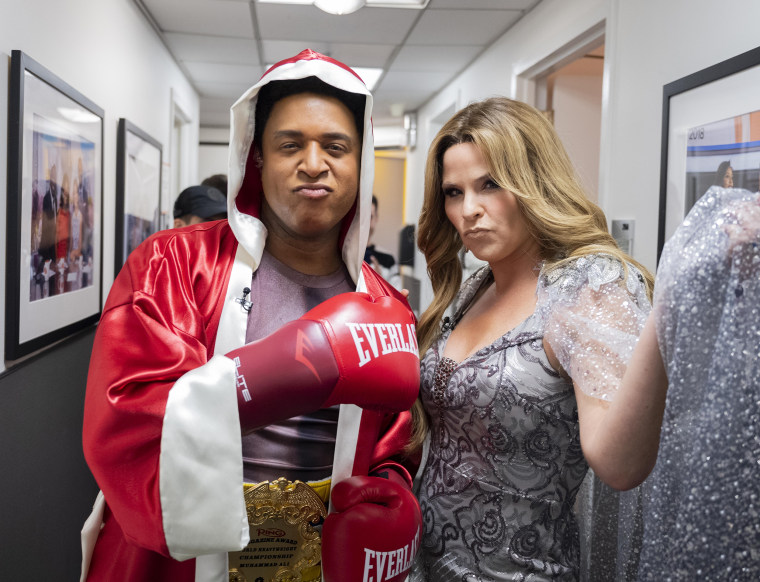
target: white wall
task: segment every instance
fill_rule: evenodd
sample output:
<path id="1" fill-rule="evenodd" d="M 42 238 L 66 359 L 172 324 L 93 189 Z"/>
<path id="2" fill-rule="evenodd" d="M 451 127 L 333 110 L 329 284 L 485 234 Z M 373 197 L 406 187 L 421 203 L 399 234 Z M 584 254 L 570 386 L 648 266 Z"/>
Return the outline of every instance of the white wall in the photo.
<path id="1" fill-rule="evenodd" d="M 707 0 L 639 0 L 635 1 L 615 0 L 606 45 L 606 58 L 610 60 L 608 127 L 606 159 L 602 161 L 607 173 L 602 177 L 600 201 L 609 218 L 636 218 L 634 255 L 651 269 L 655 266 L 656 256 L 661 148 L 661 125 L 663 85 L 754 48 L 759 44 L 760 3 L 755 0 L 735 0 L 728 4 Z M 757 87 L 746 89 L 757 93 Z"/>
<path id="2" fill-rule="evenodd" d="M 600 161 L 599 202 L 609 218 L 632 218 L 636 220 L 635 257 L 651 269 L 655 267 L 658 220 L 661 123 L 663 85 L 753 48 L 758 45 L 757 24 L 760 20 L 760 4 L 754 0 L 734 0 L 728 14 L 724 4 L 710 0 L 545 0 L 496 42 L 463 73 L 418 112 L 418 147 L 409 154 L 407 170 L 407 221 L 416 222 L 422 202 L 424 163 L 435 117 L 452 104 L 458 109 L 470 102 L 497 94 L 526 99 L 519 75 L 551 57 L 569 42 L 600 23 L 605 23 L 605 70 Z M 415 267 L 416 276 L 425 278 L 423 264 Z"/>
<path id="3" fill-rule="evenodd" d="M 381 249 L 393 255 L 397 262 L 399 257 L 399 233 L 403 225 L 403 197 L 405 162 L 404 156 L 393 152 L 376 152 L 375 159 L 375 176 L 373 192 L 378 200 L 378 220 L 372 242 Z"/>
<path id="4" fill-rule="evenodd" d="M 202 180 L 214 174 L 228 174 L 228 159 L 230 130 L 228 128 L 206 127 L 200 127 L 199 132 L 199 139 L 200 143 L 198 153 L 198 179 Z"/>
<path id="5" fill-rule="evenodd" d="M 602 71 L 604 62 L 600 59 L 581 59 L 582 67 L 571 65 L 560 70 L 553 79 L 552 92 L 552 110 L 554 114 L 554 125 L 580 177 L 589 198 L 596 202 L 598 198 L 598 188 L 603 80 Z"/>
<path id="6" fill-rule="evenodd" d="M 11 50 L 21 50 L 105 110 L 103 154 L 103 295 L 105 299 L 113 280 L 115 200 L 116 143 L 118 119 L 124 117 L 161 142 L 164 149 L 164 161 L 168 160 L 172 99 L 192 118 L 188 126 L 188 147 L 181 187 L 197 182 L 198 96 L 132 0 L 66 0 L 30 0 L 23 2 L 0 0 L 0 59 L 9 64 Z M 5 144 L 8 128 L 8 103 L 9 65 L 0 68 L 0 138 Z M 3 279 L 0 283 L 0 303 L 5 301 L 5 269 L 6 205 L 0 206 L 0 265 Z M 2 146 L 0 158 L 0 183 L 5 192 L 7 181 L 7 148 Z M 162 205 L 164 210 L 170 210 L 173 202 L 165 194 Z M 1 318 L 0 330 L 4 330 L 4 309 Z M 4 337 L 0 341 L 0 353 L 4 348 Z"/>

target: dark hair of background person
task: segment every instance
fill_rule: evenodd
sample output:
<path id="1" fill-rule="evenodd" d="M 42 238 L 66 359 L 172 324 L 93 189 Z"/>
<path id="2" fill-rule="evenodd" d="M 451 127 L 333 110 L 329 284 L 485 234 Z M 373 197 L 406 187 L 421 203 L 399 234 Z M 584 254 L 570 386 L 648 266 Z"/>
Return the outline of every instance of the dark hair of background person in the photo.
<path id="1" fill-rule="evenodd" d="M 327 84 L 314 76 L 301 79 L 293 80 L 273 81 L 261 88 L 258 97 L 255 114 L 254 147 L 260 147 L 261 141 L 261 136 L 275 103 L 289 96 L 306 93 L 310 93 L 335 98 L 342 102 L 352 113 L 359 137 L 359 144 L 363 143 L 364 111 L 365 113 L 366 95 L 341 90 Z"/>
<path id="2" fill-rule="evenodd" d="M 215 187 L 201 185 L 195 185 L 186 188 L 179 194 L 174 204 L 173 211 L 175 222 L 174 228 L 204 222 L 225 219 L 227 215 L 226 197 Z"/>
<path id="3" fill-rule="evenodd" d="M 227 196 L 228 180 L 226 174 L 218 173 L 220 174 L 214 174 L 204 179 L 201 183 L 201 185 L 213 187 L 220 191 L 223 195 Z"/>
<path id="4" fill-rule="evenodd" d="M 716 172 L 713 184 L 723 187 L 723 180 L 725 175 L 727 171 L 731 166 L 730 160 L 727 160 L 720 163 Z"/>

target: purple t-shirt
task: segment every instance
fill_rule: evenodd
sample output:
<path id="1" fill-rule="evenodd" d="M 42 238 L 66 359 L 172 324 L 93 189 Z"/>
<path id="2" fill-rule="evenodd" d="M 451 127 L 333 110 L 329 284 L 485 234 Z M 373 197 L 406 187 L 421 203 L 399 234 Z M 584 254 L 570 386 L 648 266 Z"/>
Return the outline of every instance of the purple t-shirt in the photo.
<path id="1" fill-rule="evenodd" d="M 324 479 L 331 475 L 338 415 L 338 405 L 263 427 L 242 438 L 244 481 L 253 483 L 285 477 L 291 480 L 311 481 Z M 344 265 L 332 274 L 321 276 L 307 275 L 289 268 L 265 251 L 259 267 L 253 274 L 250 297 L 252 304 L 247 323 L 246 344 L 265 337 L 286 323 L 297 319 L 312 308 L 337 294 L 354 291 L 355 287 Z"/>

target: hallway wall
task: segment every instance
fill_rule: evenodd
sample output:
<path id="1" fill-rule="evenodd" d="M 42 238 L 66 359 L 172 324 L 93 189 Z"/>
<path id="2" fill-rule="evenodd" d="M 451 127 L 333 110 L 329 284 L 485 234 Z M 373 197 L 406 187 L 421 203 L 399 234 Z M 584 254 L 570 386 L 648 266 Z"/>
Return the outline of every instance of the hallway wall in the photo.
<path id="1" fill-rule="evenodd" d="M 596 26 L 605 26 L 605 83 L 603 103 L 599 193 L 599 202 L 609 219 L 632 218 L 636 220 L 635 257 L 651 269 L 655 268 L 658 218 L 662 100 L 663 85 L 758 46 L 756 24 L 760 19 L 760 4 L 751 0 L 735 0 L 728 14 L 724 5 L 708 0 L 641 0 L 634 2 L 622 0 L 544 0 L 497 41 L 466 70 L 418 112 L 418 147 L 409 153 L 407 171 L 407 222 L 414 222 L 422 204 L 423 170 L 428 147 L 434 135 L 430 128 L 439 126 L 436 116 L 453 105 L 459 110 L 470 102 L 498 94 L 516 98 L 523 85 L 519 76 L 558 52 L 571 41 Z M 424 259 L 418 256 L 417 277 L 424 277 Z"/>
<path id="2" fill-rule="evenodd" d="M 11 50 L 23 51 L 105 110 L 103 152 L 103 295 L 105 299 L 113 279 L 117 119 L 123 116 L 162 143 L 167 161 L 171 123 L 170 111 L 172 99 L 194 118 L 189 125 L 190 140 L 188 184 L 195 181 L 198 134 L 198 96 L 132 0 L 68 0 L 64 3 L 53 0 L 0 0 L 0 99 L 0 190 L 6 195 L 9 74 Z M 79 532 L 97 494 L 97 487 L 84 461 L 81 443 L 84 390 L 94 331 L 94 326 L 21 362 L 3 362 L 0 372 L 0 459 L 0 495 L 3 505 L 0 532 L 0 580 L 21 580 L 30 576 L 69 581 L 78 580 L 81 561 Z M 6 204 L 0 204 L 0 305 L 5 299 Z M 0 352 L 4 352 L 5 310 L 0 308 Z M 164 198 L 163 209 L 171 208 L 173 201 Z"/>
<path id="3" fill-rule="evenodd" d="M 606 147 L 604 134 L 602 140 L 602 178 L 600 182 L 600 201 L 609 218 L 636 218 L 635 254 L 647 267 L 654 268 L 656 259 L 660 169 L 663 85 L 757 47 L 760 43 L 756 25 L 760 18 L 760 3 L 752 0 L 736 0 L 729 5 L 709 0 L 640 0 L 636 2 L 614 0 L 608 27 L 607 54 L 610 70 Z"/>
<path id="4" fill-rule="evenodd" d="M 118 119 L 123 116 L 163 144 L 164 173 L 166 178 L 171 126 L 171 99 L 193 118 L 189 126 L 189 151 L 186 166 L 193 169 L 186 177 L 186 186 L 197 181 L 198 121 L 199 102 L 197 94 L 132 0 L 68 0 L 64 3 L 53 0 L 31 0 L 21 3 L 10 0 L 0 0 L 0 60 L 10 63 L 11 50 L 21 50 L 105 110 L 103 152 L 103 297 L 107 294 L 113 279 L 116 170 L 116 146 Z M 0 137 L 5 144 L 8 128 L 9 66 L 2 66 L 0 70 Z M 7 181 L 7 157 L 3 146 L 0 158 L 0 188 L 5 192 Z M 6 231 L 6 207 L 3 203 L 0 207 L 0 245 L 5 249 Z M 0 272 L 5 273 L 5 250 L 0 255 Z M 0 304 L 4 304 L 5 279 L 0 284 Z M 162 206 L 166 210 L 171 208 L 173 201 L 164 196 Z M 0 353 L 5 342 L 0 339 Z"/>
<path id="5" fill-rule="evenodd" d="M 83 394 L 94 333 L 91 327 L 41 355 L 15 366 L 0 376 L 0 443 L 0 465 L 3 475 L 0 481 L 0 497 L 3 501 L 0 525 L 0 580 L 26 580 L 30 575 L 44 579 L 66 581 L 78 580 L 81 562 L 81 545 L 79 532 L 92 507 L 98 488 L 85 463 L 81 445 L 83 410 Z"/>

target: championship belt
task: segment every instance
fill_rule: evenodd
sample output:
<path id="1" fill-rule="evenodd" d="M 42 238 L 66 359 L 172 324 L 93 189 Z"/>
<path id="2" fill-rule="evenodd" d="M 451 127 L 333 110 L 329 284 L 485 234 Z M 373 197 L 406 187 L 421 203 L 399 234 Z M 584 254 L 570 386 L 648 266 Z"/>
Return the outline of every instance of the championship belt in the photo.
<path id="1" fill-rule="evenodd" d="M 229 552 L 229 582 L 313 582 L 321 579 L 321 538 L 316 526 L 321 524 L 327 513 L 325 503 L 329 495 L 330 479 L 309 484 L 297 480 L 292 482 L 283 477 L 272 482 L 267 481 L 259 484 L 243 484 L 250 532 L 250 543 L 239 552 Z"/>

